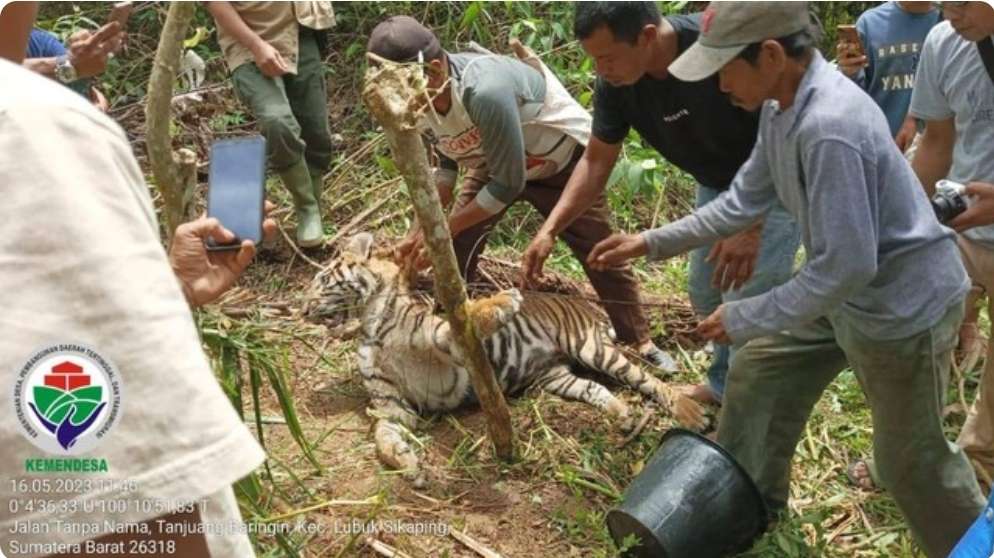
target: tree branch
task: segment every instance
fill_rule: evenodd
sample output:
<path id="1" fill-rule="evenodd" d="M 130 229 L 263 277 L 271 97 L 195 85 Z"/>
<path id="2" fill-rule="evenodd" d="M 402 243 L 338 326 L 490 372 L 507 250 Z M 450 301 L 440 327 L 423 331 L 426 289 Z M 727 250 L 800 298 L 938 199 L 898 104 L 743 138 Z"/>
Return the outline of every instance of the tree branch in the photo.
<path id="1" fill-rule="evenodd" d="M 196 154 L 186 149 L 174 153 L 172 149 L 172 139 L 170 131 L 172 94 L 178 71 L 184 38 L 196 8 L 196 2 L 171 2 L 155 56 L 147 94 L 146 115 L 147 130 L 146 147 L 156 186 L 163 198 L 166 233 L 170 241 L 177 226 L 190 218 L 191 203 L 196 182 Z"/>
<path id="2" fill-rule="evenodd" d="M 487 418 L 490 436 L 497 456 L 506 461 L 513 458 L 512 434 L 509 411 L 477 332 L 467 313 L 467 297 L 464 283 L 459 273 L 447 223 L 429 166 L 423 142 L 416 128 L 416 116 L 427 98 L 424 78 L 418 65 L 406 65 L 380 61 L 379 65 L 367 70 L 362 98 L 370 111 L 383 127 L 396 164 L 406 182 L 435 272 L 435 291 L 450 324 L 457 351 L 469 373 L 475 391 Z"/>

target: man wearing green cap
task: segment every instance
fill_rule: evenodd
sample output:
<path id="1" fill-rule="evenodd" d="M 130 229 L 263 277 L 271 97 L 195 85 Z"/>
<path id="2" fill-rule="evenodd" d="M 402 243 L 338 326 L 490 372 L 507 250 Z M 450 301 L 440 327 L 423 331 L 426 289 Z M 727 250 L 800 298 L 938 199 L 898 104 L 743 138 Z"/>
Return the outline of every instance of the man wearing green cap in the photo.
<path id="1" fill-rule="evenodd" d="M 886 120 L 871 98 L 828 64 L 814 48 L 806 2 L 713 2 L 703 14 L 699 41 L 672 64 L 669 71 L 682 80 L 699 80 L 719 72 L 720 86 L 739 107 L 761 109 L 759 135 L 753 154 L 738 172 L 729 191 L 685 219 L 638 235 L 616 235 L 596 246 L 589 257 L 591 266 L 613 265 L 641 255 L 662 260 L 744 228 L 778 199 L 800 224 L 808 260 L 795 277 L 765 294 L 724 304 L 697 327 L 702 336 L 722 343 L 749 341 L 732 362 L 717 439 L 754 478 L 772 511 L 782 510 L 787 502 L 791 458 L 811 411 L 826 387 L 847 365 L 853 369 L 867 397 L 873 416 L 874 452 L 882 484 L 890 491 L 928 556 L 946 556 L 985 504 L 974 475 L 962 452 L 945 439 L 941 426 L 941 405 L 968 282 L 950 230 L 940 227 L 913 171 L 892 140 Z"/>
<path id="2" fill-rule="evenodd" d="M 266 136 L 269 164 L 280 176 L 293 200 L 297 220 L 296 239 L 301 247 L 313 247 L 322 243 L 323 235 L 319 204 L 322 192 L 323 176 L 331 163 L 332 145 L 327 113 L 327 92 L 320 43 L 325 39 L 320 32 L 334 25 L 334 16 L 330 2 L 218 2 L 207 2 L 207 7 L 217 23 L 219 42 L 232 75 L 235 92 L 257 118 L 262 134 Z"/>

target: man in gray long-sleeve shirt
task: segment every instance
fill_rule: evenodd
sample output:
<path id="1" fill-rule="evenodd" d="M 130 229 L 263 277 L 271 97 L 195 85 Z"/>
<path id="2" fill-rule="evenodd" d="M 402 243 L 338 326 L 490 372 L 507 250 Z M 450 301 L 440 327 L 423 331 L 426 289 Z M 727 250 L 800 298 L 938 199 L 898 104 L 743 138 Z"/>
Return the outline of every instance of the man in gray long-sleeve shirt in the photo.
<path id="1" fill-rule="evenodd" d="M 737 3 L 713 2 L 703 16 L 699 41 L 670 67 L 677 78 L 696 81 L 719 71 L 721 87 L 740 107 L 762 108 L 758 142 L 727 193 L 690 216 L 642 235 L 617 235 L 595 247 L 590 256 L 593 266 L 614 264 L 645 253 L 653 260 L 670 257 L 745 227 L 778 199 L 800 224 L 808 261 L 793 279 L 763 295 L 725 304 L 698 326 L 704 336 L 724 343 L 749 341 L 732 362 L 718 438 L 754 478 L 772 510 L 784 509 L 788 493 L 790 462 L 808 416 L 824 389 L 849 364 L 859 378 L 873 414 L 874 448 L 882 484 L 890 491 L 929 556 L 945 556 L 984 504 L 973 473 L 961 452 L 944 439 L 939 412 L 968 283 L 950 231 L 939 226 L 912 170 L 891 139 L 886 120 L 870 98 L 843 75 L 832 69 L 812 46 L 806 3 L 751 2 Z"/>
<path id="2" fill-rule="evenodd" d="M 488 233 L 514 202 L 522 198 L 547 217 L 556 205 L 590 135 L 591 117 L 569 94 L 554 75 L 531 53 L 519 48 L 515 57 L 482 53 L 446 53 L 434 33 L 408 16 L 393 16 L 378 24 L 371 34 L 367 48 L 370 53 L 395 62 L 423 61 L 433 100 L 427 105 L 423 124 L 433 132 L 441 163 L 434 176 L 443 206 L 451 203 L 459 166 L 465 170 L 460 192 L 447 222 L 460 269 L 468 279 L 473 276 Z M 665 370 L 675 369 L 675 361 L 651 342 L 648 323 L 640 303 L 638 284 L 629 265 L 606 270 L 592 270 L 584 264 L 584 269 L 605 308 L 620 342 L 632 346 L 649 362 Z M 595 243 L 611 235 L 611 228 L 606 198 L 603 194 L 560 235 L 582 264 Z M 397 249 L 403 255 L 420 252 L 421 237 L 416 229 Z"/>

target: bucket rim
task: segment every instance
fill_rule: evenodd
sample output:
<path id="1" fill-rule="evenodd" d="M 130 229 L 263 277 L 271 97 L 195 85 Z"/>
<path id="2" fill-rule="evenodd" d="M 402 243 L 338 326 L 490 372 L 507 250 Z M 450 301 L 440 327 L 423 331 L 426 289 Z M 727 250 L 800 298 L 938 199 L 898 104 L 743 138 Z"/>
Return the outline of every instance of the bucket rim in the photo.
<path id="1" fill-rule="evenodd" d="M 696 432 L 684 428 L 674 427 L 666 431 L 663 435 L 658 446 L 661 447 L 670 437 L 688 436 L 704 443 L 708 446 L 718 451 L 740 474 L 753 494 L 759 506 L 759 511 L 761 515 L 760 530 L 757 536 L 765 533 L 769 526 L 769 512 L 764 499 L 755 482 L 748 473 L 728 451 L 716 442 Z"/>

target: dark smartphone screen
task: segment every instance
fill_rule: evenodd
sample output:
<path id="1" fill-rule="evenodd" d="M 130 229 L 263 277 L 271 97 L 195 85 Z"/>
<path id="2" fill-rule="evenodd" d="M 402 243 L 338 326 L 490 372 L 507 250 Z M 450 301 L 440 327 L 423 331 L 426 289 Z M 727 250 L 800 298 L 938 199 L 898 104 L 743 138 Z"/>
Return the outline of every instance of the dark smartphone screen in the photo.
<path id="1" fill-rule="evenodd" d="M 265 139 L 260 136 L 215 141 L 211 148 L 207 205 L 208 216 L 217 218 L 223 226 L 235 234 L 237 239 L 231 244 L 220 245 L 208 238 L 207 247 L 213 250 L 237 249 L 242 241 L 247 239 L 259 244 L 262 239 L 262 225 L 264 210 L 266 147 Z"/>

